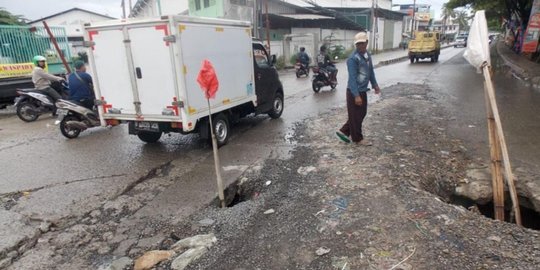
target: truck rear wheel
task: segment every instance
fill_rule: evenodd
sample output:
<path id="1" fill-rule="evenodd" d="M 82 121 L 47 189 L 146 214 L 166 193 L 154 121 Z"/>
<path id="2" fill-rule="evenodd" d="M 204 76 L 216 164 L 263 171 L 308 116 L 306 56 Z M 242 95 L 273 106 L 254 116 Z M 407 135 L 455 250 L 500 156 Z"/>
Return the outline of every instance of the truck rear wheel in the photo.
<path id="1" fill-rule="evenodd" d="M 139 131 L 137 134 L 138 138 L 143 141 L 147 143 L 153 143 L 157 142 L 160 138 L 162 134 L 162 132 L 157 132 L 143 131 Z"/>
<path id="2" fill-rule="evenodd" d="M 228 142 L 230 135 L 230 130 L 229 121 L 227 117 L 222 113 L 219 114 L 213 117 L 212 121 L 214 133 L 219 148 L 220 147 L 224 145 Z M 211 140 L 212 140 L 211 135 L 209 139 L 210 144 L 212 143 Z"/>
<path id="3" fill-rule="evenodd" d="M 413 64 L 415 60 L 415 58 L 414 57 L 410 57 L 410 63 Z"/>

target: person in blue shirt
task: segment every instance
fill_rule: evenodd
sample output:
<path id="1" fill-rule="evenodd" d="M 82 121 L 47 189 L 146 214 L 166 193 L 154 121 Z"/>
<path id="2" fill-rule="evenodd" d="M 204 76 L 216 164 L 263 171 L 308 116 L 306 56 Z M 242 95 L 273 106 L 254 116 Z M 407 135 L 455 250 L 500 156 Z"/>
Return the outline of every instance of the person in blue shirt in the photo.
<path id="1" fill-rule="evenodd" d="M 307 68 L 308 67 L 310 62 L 310 58 L 308 54 L 305 52 L 305 48 L 304 47 L 300 47 L 300 51 L 297 55 L 297 61 L 301 63 L 303 66 Z"/>
<path id="2" fill-rule="evenodd" d="M 368 101 L 367 96 L 368 86 L 370 83 L 376 94 L 380 94 L 380 89 L 377 82 L 374 71 L 371 55 L 367 52 L 368 36 L 366 32 L 359 32 L 355 37 L 355 45 L 356 49 L 347 60 L 348 76 L 348 81 L 346 94 L 348 115 L 348 120 L 336 134 L 338 138 L 347 143 L 354 142 L 361 145 L 372 145 L 363 137 L 362 124 L 367 112 Z"/>
<path id="3" fill-rule="evenodd" d="M 80 61 L 76 61 L 74 64 L 76 71 L 70 74 L 68 78 L 68 82 L 70 94 L 70 100 L 74 101 L 89 109 L 93 109 L 95 97 L 93 90 L 92 78 L 86 71 L 86 67 L 84 62 Z"/>

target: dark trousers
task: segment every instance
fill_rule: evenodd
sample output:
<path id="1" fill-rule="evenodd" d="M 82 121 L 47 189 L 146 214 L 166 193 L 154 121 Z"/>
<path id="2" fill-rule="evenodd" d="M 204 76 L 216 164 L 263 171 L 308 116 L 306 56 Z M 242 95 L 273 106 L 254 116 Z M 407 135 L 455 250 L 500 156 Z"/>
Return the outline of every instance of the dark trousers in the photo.
<path id="1" fill-rule="evenodd" d="M 90 110 L 93 110 L 94 104 L 94 99 L 92 98 L 89 98 L 85 99 L 81 99 L 77 101 L 74 101 L 77 103 Z"/>
<path id="2" fill-rule="evenodd" d="M 362 125 L 364 119 L 367 113 L 368 101 L 367 96 L 367 92 L 360 92 L 360 96 L 363 102 L 361 106 L 355 105 L 355 99 L 351 92 L 347 88 L 347 98 L 346 96 L 347 103 L 348 119 L 347 121 L 340 130 L 341 132 L 350 137 L 353 142 L 359 142 L 363 140 Z"/>
<path id="3" fill-rule="evenodd" d="M 56 90 L 51 87 L 46 87 L 48 88 L 40 89 L 40 91 L 41 91 L 45 94 L 51 97 L 55 103 L 59 98 L 60 100 L 62 97 Z"/>

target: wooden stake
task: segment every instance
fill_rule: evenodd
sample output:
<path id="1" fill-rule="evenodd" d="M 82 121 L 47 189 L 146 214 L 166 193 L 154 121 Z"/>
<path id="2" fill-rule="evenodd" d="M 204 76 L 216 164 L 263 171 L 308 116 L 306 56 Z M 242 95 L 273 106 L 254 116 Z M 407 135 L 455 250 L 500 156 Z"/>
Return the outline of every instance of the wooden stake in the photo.
<path id="1" fill-rule="evenodd" d="M 489 139 L 490 151 L 491 160 L 490 165 L 492 177 L 493 199 L 494 203 L 494 215 L 496 220 L 505 221 L 504 204 L 504 188 L 503 177 L 501 169 L 501 159 L 500 146 L 498 142 L 498 137 L 495 128 L 495 122 L 492 109 L 487 92 L 487 82 L 485 85 L 485 99 L 487 116 L 488 124 L 488 135 Z"/>
<path id="2" fill-rule="evenodd" d="M 496 133 L 497 137 L 497 142 L 500 146 L 501 153 L 503 158 L 504 170 L 507 183 L 510 193 L 513 206 L 513 211 L 515 214 L 516 224 L 520 226 L 522 225 L 518 198 L 516 188 L 515 189 L 514 177 L 511 169 L 511 165 L 503 131 L 499 113 L 495 97 L 495 92 L 491 77 L 490 68 L 487 64 L 483 66 L 483 73 L 485 80 L 485 84 L 490 105 L 494 120 Z"/>
<path id="3" fill-rule="evenodd" d="M 211 108 L 209 99 L 207 99 L 209 112 L 209 121 L 212 141 L 213 151 L 214 156 L 215 170 L 217 178 L 218 194 L 220 201 L 221 208 L 225 208 L 226 207 L 224 197 L 224 192 L 223 181 L 221 175 L 221 169 L 219 156 L 218 151 L 217 140 L 215 136 L 213 125 L 212 118 Z"/>

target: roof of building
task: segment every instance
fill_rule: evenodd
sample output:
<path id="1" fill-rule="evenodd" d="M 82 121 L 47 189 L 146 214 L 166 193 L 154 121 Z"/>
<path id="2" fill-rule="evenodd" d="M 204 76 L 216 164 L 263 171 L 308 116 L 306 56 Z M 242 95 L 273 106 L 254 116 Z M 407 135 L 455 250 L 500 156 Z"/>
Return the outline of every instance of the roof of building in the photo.
<path id="1" fill-rule="evenodd" d="M 330 19 L 335 19 L 332 17 L 314 14 L 277 14 L 280 16 L 289 18 L 297 20 L 311 20 Z"/>
<path id="2" fill-rule="evenodd" d="M 49 16 L 42 18 L 29 22 L 29 24 L 30 24 L 46 20 L 54 17 L 68 13 L 74 11 L 80 11 L 92 14 L 103 17 L 109 19 L 118 19 L 107 15 L 105 15 L 91 11 L 88 10 L 75 7 Z"/>

